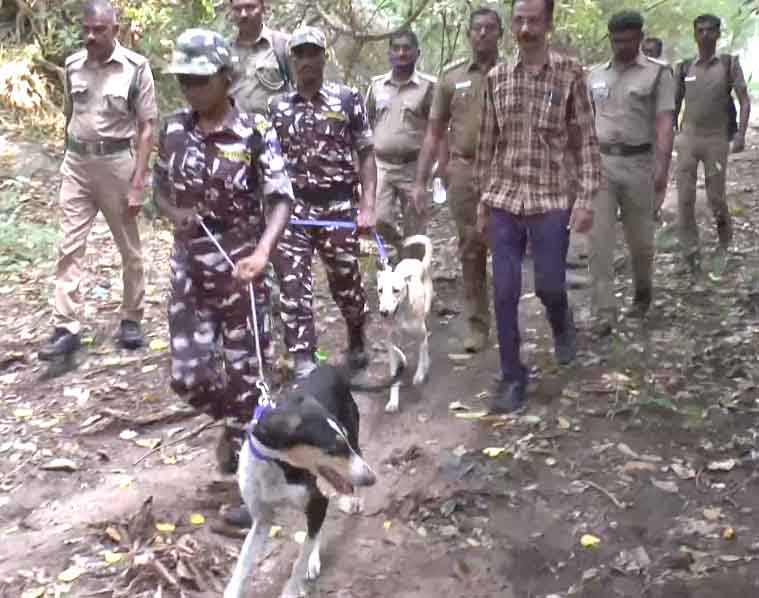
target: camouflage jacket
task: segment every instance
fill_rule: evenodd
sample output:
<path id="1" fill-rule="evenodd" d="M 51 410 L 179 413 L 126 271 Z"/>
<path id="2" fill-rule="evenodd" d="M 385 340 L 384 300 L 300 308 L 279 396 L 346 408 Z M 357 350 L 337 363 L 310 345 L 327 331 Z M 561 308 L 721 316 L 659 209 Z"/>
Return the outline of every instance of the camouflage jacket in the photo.
<path id="1" fill-rule="evenodd" d="M 359 182 L 353 155 L 373 146 L 373 136 L 362 96 L 358 91 L 332 82 L 324 82 L 318 94 L 311 100 L 304 99 L 296 90 L 271 98 L 269 102 L 269 116 L 278 134 L 287 163 L 288 173 L 296 189 L 308 190 L 329 189 L 335 186 L 355 185 Z"/>
<path id="2" fill-rule="evenodd" d="M 291 202 L 293 196 L 291 183 L 287 175 L 278 139 L 269 121 L 264 116 L 239 112 L 236 108 L 230 111 L 226 120 L 216 132 L 206 134 L 197 127 L 195 115 L 188 107 L 166 118 L 160 133 L 158 155 L 154 169 L 154 186 L 157 192 L 174 205 L 181 208 L 195 208 L 201 216 L 214 219 L 225 228 L 252 228 L 260 234 L 264 220 L 263 203 L 284 199 Z"/>

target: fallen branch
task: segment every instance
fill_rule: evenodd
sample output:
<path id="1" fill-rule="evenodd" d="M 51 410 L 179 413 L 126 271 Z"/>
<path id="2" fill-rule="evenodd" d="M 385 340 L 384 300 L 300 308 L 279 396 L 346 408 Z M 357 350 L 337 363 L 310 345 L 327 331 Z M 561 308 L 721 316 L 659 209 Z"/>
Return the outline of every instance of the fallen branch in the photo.
<path id="1" fill-rule="evenodd" d="M 202 424 L 189 432 L 166 444 L 162 444 L 150 450 L 132 464 L 136 466 L 149 457 L 165 448 L 177 445 L 187 440 L 200 434 L 205 430 L 222 426 L 223 422 L 214 420 L 210 420 Z"/>
<path id="2" fill-rule="evenodd" d="M 591 481 L 587 480 L 579 480 L 580 483 L 585 484 L 590 487 L 596 490 L 604 495 L 618 508 L 624 510 L 629 507 L 628 503 L 621 501 L 612 493 L 601 486 Z"/>
<path id="3" fill-rule="evenodd" d="M 134 417 L 125 412 L 108 408 L 104 408 L 99 411 L 100 415 L 111 418 L 137 426 L 147 426 L 159 423 L 171 423 L 199 415 L 202 413 L 195 409 L 186 408 L 174 411 L 163 411 L 156 414 L 138 417 Z"/>

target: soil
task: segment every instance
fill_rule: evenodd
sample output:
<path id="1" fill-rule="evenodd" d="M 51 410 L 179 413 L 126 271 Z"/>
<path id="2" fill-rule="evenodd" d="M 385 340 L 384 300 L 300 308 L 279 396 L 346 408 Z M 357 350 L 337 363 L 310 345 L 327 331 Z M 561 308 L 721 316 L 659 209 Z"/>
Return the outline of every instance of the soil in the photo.
<path id="1" fill-rule="evenodd" d="M 571 291 L 580 330 L 580 355 L 575 365 L 561 369 L 553 363 L 551 336 L 539 302 L 531 291 L 531 265 L 528 258 L 521 307 L 525 360 L 532 366 L 529 409 L 515 418 L 479 418 L 499 371 L 495 345 L 477 356 L 462 356 L 457 339 L 461 325 L 455 235 L 446 206 L 436 209 L 432 224 L 436 300 L 432 320 L 432 367 L 427 384 L 412 387 L 413 352 L 398 414 L 384 414 L 385 395 L 356 395 L 361 412 L 361 446 L 380 477 L 376 486 L 361 492 L 365 505 L 361 515 L 345 515 L 333 504 L 325 528 L 321 578 L 309 587 L 309 596 L 427 598 L 440 596 L 528 598 L 564 597 L 741 598 L 759 595 L 758 460 L 759 253 L 755 175 L 759 152 L 751 148 L 730 163 L 730 200 L 736 223 L 736 243 L 727 255 L 717 253 L 712 221 L 702 212 L 705 274 L 697 280 L 674 275 L 677 258 L 671 223 L 659 229 L 655 305 L 644 324 L 624 318 L 613 337 L 598 340 L 589 333 L 589 290 Z M 144 326 L 149 346 L 131 353 L 114 346 L 120 288 L 119 260 L 104 223 L 96 225 L 85 260 L 86 342 L 75 369 L 52 378 L 35 351 L 49 334 L 52 261 L 1 276 L 0 338 L 0 598 L 43 596 L 219 596 L 243 540 L 218 533 L 219 507 L 234 500 L 233 478 L 217 473 L 214 454 L 217 428 L 190 434 L 211 421 L 190 411 L 169 389 L 165 307 L 170 233 L 161 220 L 145 220 L 143 225 L 148 287 Z M 268 556 L 258 565 L 250 596 L 277 597 L 298 548 L 293 535 L 304 527 L 303 516 L 282 510 Z M 338 361 L 345 342 L 341 321 L 320 274 L 317 300 L 321 347 L 331 361 Z M 55 206 L 56 176 L 44 170 L 32 175 L 35 193 L 23 206 L 30 219 L 43 219 Z M 374 316 L 369 327 L 374 359 L 368 375 L 380 379 L 386 372 L 383 326 Z M 365 278 L 373 308 L 377 308 L 372 257 L 365 260 Z M 619 280 L 620 302 L 630 301 L 630 278 L 622 265 Z M 158 439 L 161 447 L 145 457 Z"/>

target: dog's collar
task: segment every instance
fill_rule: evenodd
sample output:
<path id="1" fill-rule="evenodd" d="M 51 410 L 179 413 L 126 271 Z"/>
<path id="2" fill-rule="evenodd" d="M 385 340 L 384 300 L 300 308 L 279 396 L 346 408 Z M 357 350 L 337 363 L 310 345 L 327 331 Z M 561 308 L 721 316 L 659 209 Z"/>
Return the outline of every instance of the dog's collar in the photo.
<path id="1" fill-rule="evenodd" d="M 251 453 L 255 458 L 264 461 L 272 461 L 272 458 L 262 453 L 256 446 L 256 442 L 252 432 L 264 414 L 273 408 L 269 405 L 257 405 L 252 419 L 246 433 Z"/>

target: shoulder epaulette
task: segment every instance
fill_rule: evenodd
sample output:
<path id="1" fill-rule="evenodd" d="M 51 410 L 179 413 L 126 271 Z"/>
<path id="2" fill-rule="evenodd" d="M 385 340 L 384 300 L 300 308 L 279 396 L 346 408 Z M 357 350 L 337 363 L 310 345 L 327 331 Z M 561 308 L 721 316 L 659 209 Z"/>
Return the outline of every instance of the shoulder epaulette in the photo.
<path id="1" fill-rule="evenodd" d="M 379 81 L 387 77 L 387 73 L 382 73 L 384 74 L 377 75 L 372 77 L 371 80 L 372 82 Z"/>
<path id="2" fill-rule="evenodd" d="M 448 64 L 443 67 L 442 72 L 447 73 L 462 65 L 466 64 L 470 60 L 466 56 Z"/>
<path id="3" fill-rule="evenodd" d="M 431 83 L 436 83 L 438 78 L 433 75 L 419 71 L 416 71 L 417 75 L 422 79 L 427 81 Z"/>
<path id="4" fill-rule="evenodd" d="M 87 55 L 86 49 L 81 49 L 73 54 L 66 58 L 65 62 L 65 66 L 68 67 L 76 62 L 86 59 Z"/>
<path id="5" fill-rule="evenodd" d="M 131 62 L 136 65 L 139 66 L 148 62 L 147 58 L 127 48 L 122 47 L 122 51 L 124 56 Z"/>
<path id="6" fill-rule="evenodd" d="M 667 62 L 653 57 L 647 56 L 646 57 L 647 60 L 662 67 L 667 67 L 671 66 Z"/>

